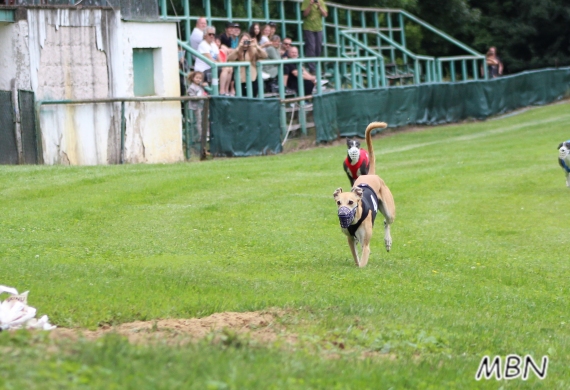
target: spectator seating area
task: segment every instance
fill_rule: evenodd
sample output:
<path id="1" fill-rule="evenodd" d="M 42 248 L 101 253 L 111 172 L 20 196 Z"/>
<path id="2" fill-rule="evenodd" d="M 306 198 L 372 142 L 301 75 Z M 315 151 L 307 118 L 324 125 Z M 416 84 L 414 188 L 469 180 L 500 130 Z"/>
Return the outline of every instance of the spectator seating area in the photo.
<path id="1" fill-rule="evenodd" d="M 437 82 L 450 82 L 480 79 L 479 69 L 484 67 L 485 56 L 411 14 L 399 9 L 354 7 L 326 2 L 329 12 L 328 17 L 323 19 L 323 56 L 318 58 L 317 80 L 314 93 L 346 89 L 362 89 Z M 184 15 L 175 14 L 166 0 L 160 0 L 160 13 L 162 19 L 179 21 L 183 25 L 180 45 L 194 56 L 199 56 L 189 47 L 190 35 L 197 19 L 203 14 L 209 25 L 221 25 L 229 21 L 239 23 L 244 30 L 254 23 L 266 24 L 271 21 L 277 25 L 276 34 L 282 37 L 288 36 L 293 39 L 293 44 L 299 48 L 299 58 L 296 62 L 301 64 L 309 62 L 304 56 L 304 46 L 302 40 L 302 21 L 301 1 L 295 0 L 272 1 L 268 0 L 245 0 L 245 15 L 234 14 L 234 8 L 242 9 L 243 2 L 233 8 L 231 0 L 225 0 L 225 9 L 213 9 L 210 0 L 203 0 L 203 8 L 193 10 L 191 0 L 183 0 Z M 407 46 L 404 25 L 417 25 L 455 47 L 464 54 L 451 57 L 439 57 L 422 55 L 412 52 Z M 279 65 L 278 79 L 283 80 L 283 66 L 292 60 L 257 61 L 257 73 L 261 74 L 264 65 Z M 278 95 L 282 100 L 291 94 L 280 85 Z M 228 63 L 220 66 L 249 66 L 244 63 Z M 219 92 L 214 85 L 211 92 L 215 96 Z M 251 82 L 246 80 L 248 96 Z M 300 90 L 298 96 L 305 96 L 304 91 Z M 266 93 L 260 93 L 260 97 L 265 97 Z M 261 14 L 255 12 L 261 8 Z M 261 79 L 259 86 L 263 88 Z M 489 77 L 484 73 L 483 78 Z"/>

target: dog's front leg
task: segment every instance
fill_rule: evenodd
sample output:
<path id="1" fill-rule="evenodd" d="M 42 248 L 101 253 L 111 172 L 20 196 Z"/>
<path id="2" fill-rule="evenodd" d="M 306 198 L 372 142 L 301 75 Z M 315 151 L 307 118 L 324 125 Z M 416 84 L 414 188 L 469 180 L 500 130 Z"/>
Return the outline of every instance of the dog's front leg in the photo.
<path id="1" fill-rule="evenodd" d="M 356 243 L 356 242 L 353 237 L 349 235 L 348 238 L 348 243 L 352 254 L 356 265 L 359 266 L 359 260 L 357 252 Z"/>
<path id="2" fill-rule="evenodd" d="M 386 250 L 389 252 L 391 248 L 392 242 L 392 240 L 390 232 L 390 225 L 385 219 L 384 223 L 385 229 L 385 238 L 384 238 Z"/>
<path id="3" fill-rule="evenodd" d="M 362 268 L 367 265 L 370 253 L 370 242 L 372 234 L 372 225 L 370 221 L 365 221 L 361 227 L 361 228 L 357 230 L 356 235 L 356 240 L 361 243 L 362 252 L 359 263 L 357 265 Z"/>
<path id="4" fill-rule="evenodd" d="M 570 173 L 566 172 L 566 184 L 569 189 L 570 187 Z"/>
<path id="5" fill-rule="evenodd" d="M 367 265 L 370 253 L 370 240 L 366 238 L 362 244 L 362 254 L 360 262 L 359 267 L 364 267 Z"/>

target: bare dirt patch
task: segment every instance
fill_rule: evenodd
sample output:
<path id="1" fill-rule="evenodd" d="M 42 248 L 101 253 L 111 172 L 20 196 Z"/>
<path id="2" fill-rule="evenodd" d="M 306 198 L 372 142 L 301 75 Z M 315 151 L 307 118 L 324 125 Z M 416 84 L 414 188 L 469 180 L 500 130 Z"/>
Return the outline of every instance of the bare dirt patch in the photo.
<path id="1" fill-rule="evenodd" d="M 75 339 L 82 337 L 89 339 L 96 339 L 110 333 L 115 333 L 126 337 L 132 343 L 149 343 L 154 341 L 169 342 L 180 344 L 201 340 L 210 334 L 216 336 L 216 332 L 224 332 L 241 336 L 263 343 L 275 342 L 284 329 L 276 321 L 276 314 L 268 312 L 247 312 L 243 313 L 233 312 L 225 312 L 211 315 L 203 318 L 181 319 L 166 319 L 150 321 L 139 321 L 112 326 L 107 325 L 93 331 L 80 329 L 57 328 L 52 331 L 50 337 L 54 339 Z M 290 338 L 295 336 L 286 336 Z"/>

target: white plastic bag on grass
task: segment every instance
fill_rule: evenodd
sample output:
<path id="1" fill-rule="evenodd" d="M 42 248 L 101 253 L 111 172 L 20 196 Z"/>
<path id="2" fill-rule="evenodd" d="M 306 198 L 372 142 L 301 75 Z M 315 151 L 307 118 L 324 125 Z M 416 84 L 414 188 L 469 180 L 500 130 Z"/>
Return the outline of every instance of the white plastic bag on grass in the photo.
<path id="1" fill-rule="evenodd" d="M 0 294 L 7 293 L 11 295 L 5 300 L 0 302 L 0 330 L 17 329 L 23 328 L 27 329 L 50 330 L 55 328 L 55 326 L 50 325 L 48 321 L 48 317 L 44 315 L 39 320 L 35 318 L 37 310 L 34 308 L 27 305 L 27 300 L 28 290 L 20 295 L 16 289 L 9 287 L 0 285 Z"/>

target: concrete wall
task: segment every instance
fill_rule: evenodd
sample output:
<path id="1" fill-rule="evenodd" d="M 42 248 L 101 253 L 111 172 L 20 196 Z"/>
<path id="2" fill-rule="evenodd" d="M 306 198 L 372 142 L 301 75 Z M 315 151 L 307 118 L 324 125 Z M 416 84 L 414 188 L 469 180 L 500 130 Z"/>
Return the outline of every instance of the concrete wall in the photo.
<path id="1" fill-rule="evenodd" d="M 0 25 L 0 89 L 9 89 L 11 78 L 16 78 L 20 88 L 34 90 L 37 100 L 89 99 L 133 96 L 133 75 L 132 48 L 155 48 L 155 83 L 157 96 L 179 96 L 178 65 L 175 23 L 139 23 L 121 21 L 119 11 L 96 9 L 48 9 L 36 8 L 27 10 L 27 20 L 8 25 Z M 42 133 L 43 159 L 46 164 L 88 165 L 118 163 L 120 158 L 120 103 L 105 104 L 59 105 L 42 106 L 40 117 Z M 180 103 L 176 102 L 126 103 L 126 133 L 125 162 L 167 163 L 183 160 L 181 129 Z"/>
<path id="2" fill-rule="evenodd" d="M 143 162 L 142 157 L 147 161 L 170 162 L 183 160 L 181 116 L 181 106 L 179 102 L 165 102 L 163 103 L 129 103 L 127 113 L 127 123 L 129 130 L 125 142 L 125 155 L 128 161 L 135 162 Z M 176 25 L 172 23 L 153 23 L 123 22 L 123 57 L 127 96 L 133 96 L 133 48 L 154 48 L 155 92 L 158 96 L 180 96 L 180 88 L 178 70 L 178 48 L 176 38 Z M 177 155 L 173 154 L 173 150 L 179 151 Z M 177 132 L 169 130 L 176 128 Z"/>
<path id="3" fill-rule="evenodd" d="M 24 20 L 16 23 L 0 23 L 0 90 L 7 91 L 11 89 L 11 80 L 15 78 L 18 82 L 18 88 L 28 90 L 32 90 L 30 76 L 30 72 L 28 42 L 28 25 Z"/>

